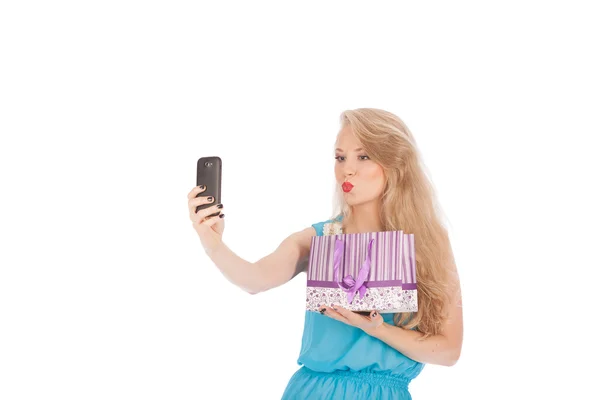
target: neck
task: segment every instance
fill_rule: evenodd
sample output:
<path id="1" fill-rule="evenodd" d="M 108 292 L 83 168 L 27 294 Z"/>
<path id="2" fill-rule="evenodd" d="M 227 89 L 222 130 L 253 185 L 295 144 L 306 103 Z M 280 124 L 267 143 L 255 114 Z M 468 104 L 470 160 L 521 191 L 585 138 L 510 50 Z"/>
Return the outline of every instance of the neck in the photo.
<path id="1" fill-rule="evenodd" d="M 350 216 L 342 221 L 343 225 L 343 230 L 345 234 L 357 233 L 376 232 L 383 231 L 383 227 L 380 221 L 380 208 L 378 202 L 370 202 L 352 207 Z"/>

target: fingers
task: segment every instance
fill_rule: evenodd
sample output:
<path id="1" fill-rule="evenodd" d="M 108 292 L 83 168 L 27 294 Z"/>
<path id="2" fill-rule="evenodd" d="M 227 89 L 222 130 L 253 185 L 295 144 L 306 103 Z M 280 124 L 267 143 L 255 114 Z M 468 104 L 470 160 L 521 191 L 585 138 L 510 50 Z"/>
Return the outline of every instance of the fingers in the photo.
<path id="1" fill-rule="evenodd" d="M 214 198 L 210 196 L 198 196 L 198 195 L 206 190 L 206 186 L 203 187 L 205 188 L 201 189 L 199 187 L 195 187 L 188 195 L 188 203 L 191 210 L 192 206 L 196 206 L 213 202 Z"/>
<path id="2" fill-rule="evenodd" d="M 218 217 L 223 214 L 224 208 L 223 204 L 218 204 L 208 208 L 200 210 L 195 214 L 195 219 L 197 223 L 203 223 L 204 221 L 214 217 Z"/>
<path id="3" fill-rule="evenodd" d="M 211 196 L 201 196 L 197 197 L 200 193 L 206 191 L 206 186 L 202 189 L 195 187 L 188 195 L 188 206 L 190 217 L 193 221 L 196 214 L 201 215 L 197 213 L 199 213 L 201 209 L 199 206 L 212 203 L 216 200 Z M 214 214 L 214 211 L 207 214 L 206 215 Z M 204 208 L 205 210 L 208 208 Z"/>
<path id="4" fill-rule="evenodd" d="M 196 193 L 196 195 L 192 197 L 188 197 L 188 202 L 190 206 L 191 207 L 210 203 L 215 201 L 214 197 L 210 196 L 197 196 L 202 192 L 206 190 L 206 189 L 202 190 L 194 191 L 191 193 Z"/>
<path id="5" fill-rule="evenodd" d="M 321 314 L 345 323 L 348 324 L 352 325 L 348 319 L 346 318 L 341 314 L 336 311 L 332 308 L 324 305 L 320 305 L 322 306 L 319 306 L 319 311 Z"/>
<path id="6" fill-rule="evenodd" d="M 334 305 L 333 310 L 351 322 L 356 323 L 358 318 L 362 317 L 361 316 L 355 313 L 340 306 Z"/>
<path id="7" fill-rule="evenodd" d="M 368 315 L 362 315 L 357 312 L 352 311 L 344 308 L 340 306 L 334 306 L 338 313 L 339 313 L 348 319 L 358 324 L 364 324 L 365 321 L 369 322 L 373 322 L 379 319 L 383 321 L 383 317 L 376 310 L 372 310 Z"/>
<path id="8" fill-rule="evenodd" d="M 319 310 L 322 314 L 345 323 L 367 331 L 375 328 L 384 322 L 382 315 L 375 310 L 371 311 L 368 316 L 364 316 L 352 311 L 337 305 L 332 306 L 334 307 L 320 306 Z"/>
<path id="9" fill-rule="evenodd" d="M 198 194 L 206 190 L 206 186 L 202 185 L 200 185 L 205 187 L 201 188 L 199 186 L 195 186 L 188 194 L 188 199 L 192 199 L 193 198 Z"/>
<path id="10" fill-rule="evenodd" d="M 371 325 L 369 328 L 374 328 L 380 325 L 384 322 L 383 317 L 381 314 L 374 310 L 370 313 Z"/>
<path id="11" fill-rule="evenodd" d="M 209 227 L 211 227 L 217 223 L 223 220 L 225 214 L 221 214 L 214 216 L 205 218 L 204 220 L 197 222 L 200 224 L 205 225 Z"/>

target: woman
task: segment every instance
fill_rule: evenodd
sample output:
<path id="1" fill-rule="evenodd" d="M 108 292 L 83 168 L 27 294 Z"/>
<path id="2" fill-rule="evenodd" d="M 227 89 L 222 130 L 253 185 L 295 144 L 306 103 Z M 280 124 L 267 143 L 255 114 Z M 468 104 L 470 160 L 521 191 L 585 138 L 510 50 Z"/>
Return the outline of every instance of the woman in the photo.
<path id="1" fill-rule="evenodd" d="M 419 153 L 413 136 L 401 119 L 389 112 L 377 109 L 357 109 L 343 112 L 335 150 L 335 175 L 337 183 L 337 209 L 332 218 L 315 224 L 286 238 L 274 252 L 252 264 L 235 255 L 221 240 L 224 227 L 223 214 L 210 218 L 206 216 L 224 210 L 220 204 L 194 213 L 196 206 L 210 202 L 206 197 L 194 197 L 203 190 L 195 187 L 188 195 L 190 217 L 207 254 L 230 281 L 252 294 L 265 291 L 283 284 L 306 269 L 312 236 L 398 230 L 414 234 L 415 239 L 418 299 L 418 312 L 392 314 L 373 311 L 366 316 L 335 305 L 322 305 L 320 312 L 306 311 L 304 332 L 298 364 L 303 365 L 291 378 L 282 399 L 412 399 L 407 386 L 421 371 L 426 363 L 451 366 L 457 362 L 461 352 L 463 331 L 460 284 L 447 231 L 441 224 L 433 188 L 422 169 Z"/>

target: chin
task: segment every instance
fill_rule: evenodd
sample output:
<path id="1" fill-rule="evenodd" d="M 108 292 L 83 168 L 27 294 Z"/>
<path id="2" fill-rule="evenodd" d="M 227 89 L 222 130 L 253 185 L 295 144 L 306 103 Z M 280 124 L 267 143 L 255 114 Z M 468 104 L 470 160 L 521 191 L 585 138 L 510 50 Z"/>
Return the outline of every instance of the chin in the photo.
<path id="1" fill-rule="evenodd" d="M 354 206 L 359 204 L 362 202 L 358 201 L 356 200 L 358 199 L 351 197 L 346 197 L 346 204 L 350 206 Z M 347 194 L 349 194 L 348 192 Z"/>

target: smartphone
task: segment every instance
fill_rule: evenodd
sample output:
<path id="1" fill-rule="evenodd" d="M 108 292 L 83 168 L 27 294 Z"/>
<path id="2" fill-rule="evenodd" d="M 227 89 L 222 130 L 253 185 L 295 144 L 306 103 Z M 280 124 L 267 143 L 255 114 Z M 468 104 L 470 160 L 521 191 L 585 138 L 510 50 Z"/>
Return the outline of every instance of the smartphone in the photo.
<path id="1" fill-rule="evenodd" d="M 222 169 L 222 161 L 220 157 L 214 156 L 207 157 L 200 157 L 197 162 L 196 186 L 204 185 L 207 186 L 205 190 L 195 197 L 210 196 L 214 197 L 214 201 L 210 203 L 201 205 L 196 207 L 196 212 L 202 209 L 221 203 L 221 191 Z M 220 214 L 220 210 L 215 213 L 208 216 L 212 217 Z"/>

